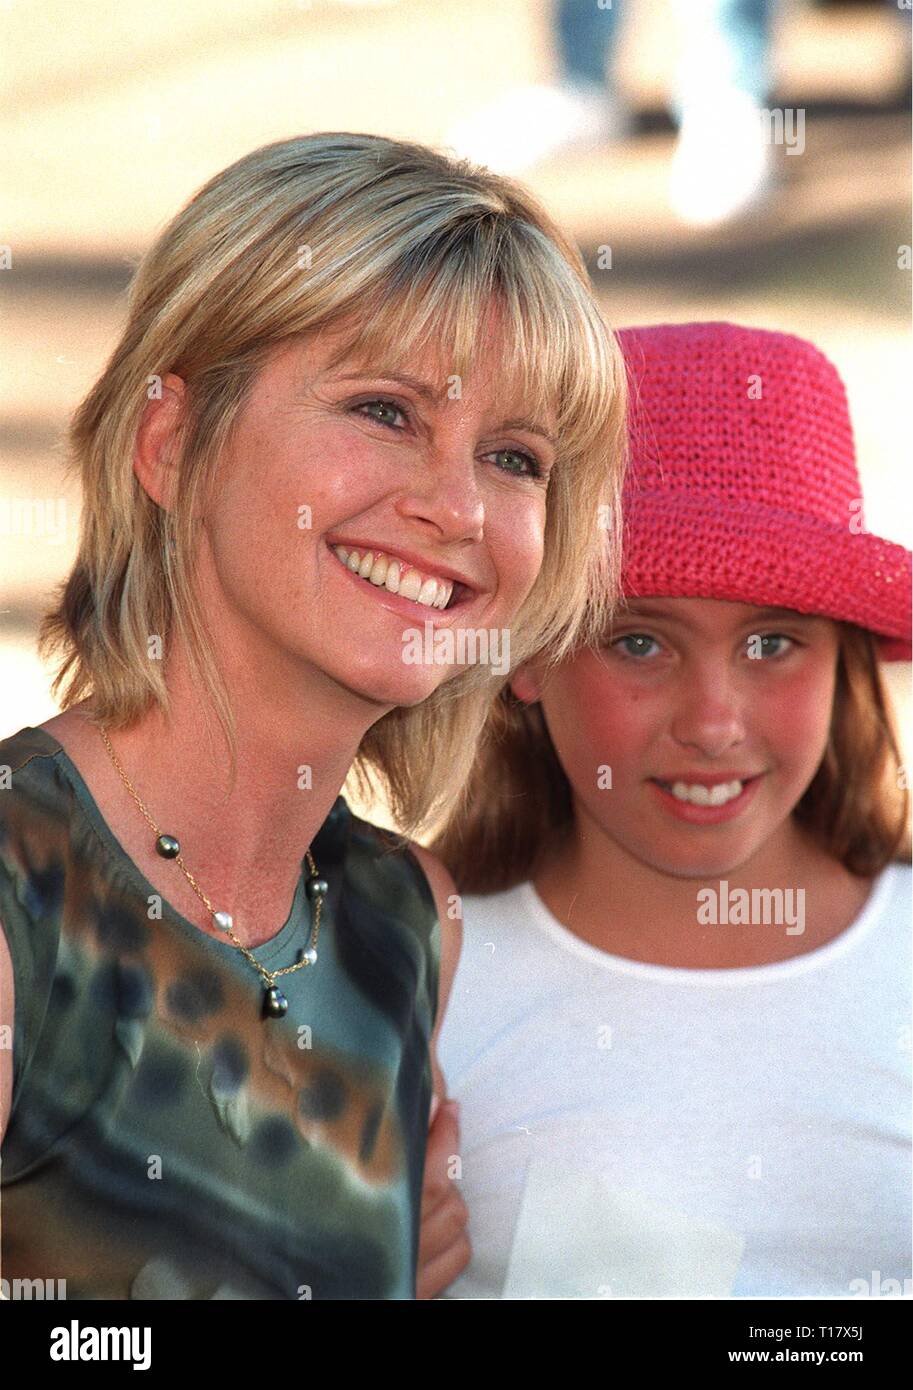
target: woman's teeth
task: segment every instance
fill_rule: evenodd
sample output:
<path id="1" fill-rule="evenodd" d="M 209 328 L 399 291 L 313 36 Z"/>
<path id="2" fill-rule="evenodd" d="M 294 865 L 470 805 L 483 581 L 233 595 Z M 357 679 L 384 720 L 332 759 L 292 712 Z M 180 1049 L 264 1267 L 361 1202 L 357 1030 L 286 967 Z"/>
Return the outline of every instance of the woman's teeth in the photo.
<path id="1" fill-rule="evenodd" d="M 447 607 L 454 589 L 453 582 L 431 576 L 425 576 L 413 568 L 379 551 L 360 552 L 336 545 L 331 548 L 341 561 L 355 574 L 377 586 L 426 606 L 442 609 Z"/>
<path id="2" fill-rule="evenodd" d="M 711 788 L 698 784 L 686 784 L 680 781 L 673 784 L 659 783 L 678 800 L 701 806 L 720 806 L 740 795 L 745 784 L 741 781 L 734 780 L 728 783 L 718 784 Z"/>

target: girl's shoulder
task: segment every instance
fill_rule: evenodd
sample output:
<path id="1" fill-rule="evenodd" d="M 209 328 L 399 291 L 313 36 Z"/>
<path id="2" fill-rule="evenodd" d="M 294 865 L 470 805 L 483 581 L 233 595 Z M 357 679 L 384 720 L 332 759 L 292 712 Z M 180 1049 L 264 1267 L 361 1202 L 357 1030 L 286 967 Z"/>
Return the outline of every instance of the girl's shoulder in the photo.
<path id="1" fill-rule="evenodd" d="M 889 956 L 896 957 L 897 951 L 904 951 L 910 936 L 911 906 L 913 902 L 913 867 L 905 861 L 892 861 L 872 878 L 856 881 L 857 891 L 862 890 L 862 901 L 856 903 L 852 910 L 843 912 L 845 920 L 837 935 L 857 944 L 864 939 L 870 944 L 879 942 Z M 834 921 L 840 928 L 840 921 L 835 914 Z"/>
<path id="2" fill-rule="evenodd" d="M 908 914 L 913 900 L 913 865 L 905 859 L 890 862 L 875 879 L 872 897 L 879 893 L 886 909 L 905 908 Z"/>

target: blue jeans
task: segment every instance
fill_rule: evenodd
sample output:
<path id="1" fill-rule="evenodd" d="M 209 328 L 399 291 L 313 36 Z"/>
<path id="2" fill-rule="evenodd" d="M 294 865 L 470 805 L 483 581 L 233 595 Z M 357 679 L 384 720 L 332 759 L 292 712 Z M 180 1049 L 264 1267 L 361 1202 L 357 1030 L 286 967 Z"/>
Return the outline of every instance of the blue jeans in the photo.
<path id="1" fill-rule="evenodd" d="M 714 28 L 716 40 L 725 49 L 731 84 L 751 95 L 761 104 L 766 98 L 769 81 L 768 59 L 771 21 L 777 0 L 678 0 L 680 21 L 689 22 L 689 15 Z M 556 0 L 555 24 L 559 58 L 565 80 L 601 84 L 606 82 L 606 70 L 611 61 L 623 0 Z"/>

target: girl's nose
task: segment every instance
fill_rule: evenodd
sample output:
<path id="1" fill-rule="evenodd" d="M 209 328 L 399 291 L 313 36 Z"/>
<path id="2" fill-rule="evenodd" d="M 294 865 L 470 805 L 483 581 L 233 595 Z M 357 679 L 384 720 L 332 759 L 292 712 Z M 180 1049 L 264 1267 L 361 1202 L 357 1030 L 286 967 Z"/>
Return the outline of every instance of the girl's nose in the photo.
<path id="1" fill-rule="evenodd" d="M 696 674 L 693 669 L 684 678 L 679 689 L 678 701 L 672 720 L 671 731 L 676 742 L 709 758 L 718 758 L 728 750 L 739 745 L 745 739 L 745 722 L 741 701 L 724 672 L 718 669 Z"/>

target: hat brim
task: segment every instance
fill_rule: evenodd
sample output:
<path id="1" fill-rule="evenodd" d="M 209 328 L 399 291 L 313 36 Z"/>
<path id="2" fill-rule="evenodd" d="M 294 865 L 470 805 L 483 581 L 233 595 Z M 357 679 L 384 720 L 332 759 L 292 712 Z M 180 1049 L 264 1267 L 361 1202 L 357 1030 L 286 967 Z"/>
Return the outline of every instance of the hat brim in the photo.
<path id="1" fill-rule="evenodd" d="M 856 624 L 871 631 L 878 638 L 879 656 L 885 661 L 911 661 L 911 552 L 903 546 L 864 531 L 856 532 L 821 519 L 755 504 L 669 492 L 639 493 L 625 498 L 622 588 L 625 597 L 701 597 L 785 608 Z"/>

